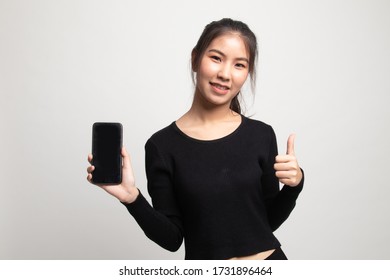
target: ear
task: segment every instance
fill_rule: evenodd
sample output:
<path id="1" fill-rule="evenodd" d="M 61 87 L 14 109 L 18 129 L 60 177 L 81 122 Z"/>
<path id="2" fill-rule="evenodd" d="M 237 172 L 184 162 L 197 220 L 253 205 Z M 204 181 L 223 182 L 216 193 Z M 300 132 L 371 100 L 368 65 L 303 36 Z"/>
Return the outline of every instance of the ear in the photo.
<path id="1" fill-rule="evenodd" d="M 191 53 L 191 67 L 193 72 L 196 73 L 197 73 L 197 69 L 198 71 L 196 64 L 195 66 L 195 62 L 197 57 L 197 53 L 194 48 Z"/>

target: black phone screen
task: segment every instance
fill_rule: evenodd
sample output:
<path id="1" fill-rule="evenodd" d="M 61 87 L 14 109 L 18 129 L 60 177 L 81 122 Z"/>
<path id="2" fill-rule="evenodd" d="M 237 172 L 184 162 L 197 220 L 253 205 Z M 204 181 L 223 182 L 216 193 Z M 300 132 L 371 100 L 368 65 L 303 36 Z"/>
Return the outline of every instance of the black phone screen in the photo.
<path id="1" fill-rule="evenodd" d="M 98 122 L 93 124 L 92 135 L 92 153 L 93 157 L 92 162 L 96 169 L 92 172 L 92 182 L 100 184 L 119 184 L 122 180 L 122 158 L 121 154 L 122 142 L 122 125 L 119 123 L 106 123 Z"/>

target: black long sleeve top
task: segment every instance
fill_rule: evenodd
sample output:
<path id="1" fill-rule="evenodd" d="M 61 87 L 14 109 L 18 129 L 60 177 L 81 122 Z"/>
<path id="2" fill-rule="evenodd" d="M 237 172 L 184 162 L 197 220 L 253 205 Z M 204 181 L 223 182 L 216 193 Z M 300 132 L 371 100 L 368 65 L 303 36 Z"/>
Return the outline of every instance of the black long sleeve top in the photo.
<path id="1" fill-rule="evenodd" d="M 280 243 L 273 233 L 288 217 L 295 206 L 297 198 L 303 187 L 303 179 L 297 187 L 284 186 L 281 190 L 273 167 L 277 153 L 276 137 L 272 127 L 262 122 L 242 116 L 242 124 L 232 133 L 219 139 L 207 141 L 192 138 L 183 133 L 174 123 L 154 134 L 145 144 L 146 158 L 146 172 L 148 183 L 148 191 L 152 200 L 152 207 L 141 193 L 133 203 L 125 205 L 148 237 L 167 250 L 176 251 L 181 245 L 184 237 L 186 259 L 224 259 L 255 254 L 259 252 L 279 247 Z"/>

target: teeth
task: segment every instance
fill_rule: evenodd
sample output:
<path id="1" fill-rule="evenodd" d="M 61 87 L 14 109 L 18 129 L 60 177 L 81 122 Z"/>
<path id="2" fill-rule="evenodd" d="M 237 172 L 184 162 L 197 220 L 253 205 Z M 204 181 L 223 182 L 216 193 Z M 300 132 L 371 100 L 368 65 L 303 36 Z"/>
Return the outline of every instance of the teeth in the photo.
<path id="1" fill-rule="evenodd" d="M 218 88 L 223 90 L 227 90 L 228 88 L 229 87 L 218 85 L 220 84 L 213 84 L 214 86 Z"/>

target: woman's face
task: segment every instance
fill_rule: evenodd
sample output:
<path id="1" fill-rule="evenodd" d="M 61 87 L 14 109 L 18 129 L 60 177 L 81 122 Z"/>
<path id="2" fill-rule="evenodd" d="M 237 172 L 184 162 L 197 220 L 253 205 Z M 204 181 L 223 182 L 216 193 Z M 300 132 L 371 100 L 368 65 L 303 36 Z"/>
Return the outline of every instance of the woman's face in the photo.
<path id="1" fill-rule="evenodd" d="M 240 91 L 248 76 L 249 70 L 249 54 L 244 42 L 238 34 L 229 33 L 214 39 L 205 51 L 201 59 L 199 67 L 197 71 L 196 79 L 197 83 L 196 93 L 208 102 L 217 105 L 225 105 L 230 106 L 231 101 Z"/>

